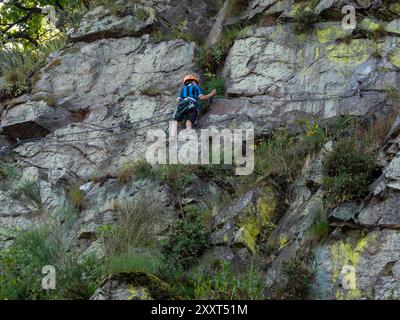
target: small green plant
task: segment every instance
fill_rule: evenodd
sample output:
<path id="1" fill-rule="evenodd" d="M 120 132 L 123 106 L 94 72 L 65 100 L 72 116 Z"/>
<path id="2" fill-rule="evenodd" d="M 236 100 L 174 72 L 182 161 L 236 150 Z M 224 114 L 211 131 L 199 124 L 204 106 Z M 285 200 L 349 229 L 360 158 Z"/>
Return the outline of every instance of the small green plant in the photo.
<path id="1" fill-rule="evenodd" d="M 206 82 L 204 83 L 204 87 L 206 91 L 211 91 L 215 89 L 217 90 L 217 94 L 221 96 L 224 94 L 225 79 L 214 76 L 216 75 L 211 74 L 210 76 L 206 77 Z"/>
<path id="2" fill-rule="evenodd" d="M 4 178 L 14 178 L 18 176 L 19 174 L 17 167 L 14 164 L 6 162 L 1 162 L 0 165 L 0 176 Z"/>
<path id="3" fill-rule="evenodd" d="M 291 10 L 289 17 L 292 22 L 296 23 L 295 32 L 300 34 L 301 33 L 306 33 L 312 31 L 314 28 L 314 24 L 317 23 L 320 18 L 319 14 L 317 13 L 315 9 L 318 3 L 318 0 L 311 0 L 309 1 L 296 3 L 292 5 Z"/>
<path id="4" fill-rule="evenodd" d="M 93 254 L 80 258 L 75 255 L 70 253 L 65 253 L 66 258 L 65 258 L 60 262 L 58 264 L 61 271 L 58 278 L 58 285 L 61 284 L 60 293 L 59 295 L 64 299 L 71 300 L 88 300 L 93 294 L 100 284 L 104 270 L 103 269 L 102 262 Z"/>
<path id="5" fill-rule="evenodd" d="M 152 37 L 155 42 L 169 41 L 170 40 L 181 39 L 188 42 L 200 42 L 200 40 L 195 38 L 190 32 L 187 27 L 188 20 L 183 20 L 177 25 L 170 25 L 167 27 L 162 28 L 164 29 L 158 28 L 156 28 L 151 34 Z"/>
<path id="6" fill-rule="evenodd" d="M 150 17 L 150 13 L 148 12 L 149 11 L 143 8 L 140 8 L 135 11 L 135 14 L 139 20 L 144 21 L 145 21 Z"/>
<path id="7" fill-rule="evenodd" d="M 363 150 L 355 139 L 348 139 L 337 142 L 332 152 L 327 155 L 323 163 L 324 169 L 324 185 L 332 201 L 336 202 L 340 202 L 348 200 L 361 200 L 369 193 L 368 188 L 370 184 L 379 172 L 374 155 Z"/>
<path id="8" fill-rule="evenodd" d="M 227 55 L 235 40 L 240 36 L 243 29 L 242 27 L 231 27 L 224 29 L 220 41 L 215 45 L 211 47 L 205 46 L 200 46 L 196 52 L 195 59 L 197 65 L 203 70 L 205 74 L 216 74 L 218 70 L 224 62 Z"/>
<path id="9" fill-rule="evenodd" d="M 22 203 L 39 211 L 43 211 L 44 207 L 41 196 L 41 192 L 39 183 L 40 182 L 36 181 L 24 180 L 16 189 L 9 193 L 9 196 L 13 199 Z"/>
<path id="10" fill-rule="evenodd" d="M 53 243 L 47 240 L 47 232 L 43 230 L 33 230 L 28 232 L 18 232 L 12 246 L 7 250 L 1 252 L 0 261 L 1 261 L 0 278 L 0 299 L 44 299 L 49 297 L 48 293 L 41 288 L 40 282 L 42 278 L 41 270 L 44 265 L 54 265 L 58 258 L 59 253 L 57 243 Z"/>
<path id="11" fill-rule="evenodd" d="M 397 102 L 400 102 L 400 91 L 399 89 L 392 86 L 387 86 L 386 89 L 387 94 L 389 97 Z"/>

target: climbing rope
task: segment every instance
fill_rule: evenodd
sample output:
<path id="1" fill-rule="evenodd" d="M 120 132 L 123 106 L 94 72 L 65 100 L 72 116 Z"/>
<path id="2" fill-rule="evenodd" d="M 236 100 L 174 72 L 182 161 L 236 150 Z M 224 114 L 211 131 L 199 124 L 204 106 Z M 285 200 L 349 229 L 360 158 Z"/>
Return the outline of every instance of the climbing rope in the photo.
<path id="1" fill-rule="evenodd" d="M 55 134 L 54 136 L 22 139 L 17 138 L 17 141 L 13 144 L 9 146 L 0 149 L 0 156 L 4 156 L 19 146 L 25 144 L 32 144 L 30 143 L 41 144 L 45 143 L 48 145 L 59 145 L 77 142 L 82 142 L 94 140 L 99 139 L 103 139 L 124 134 L 135 131 L 143 129 L 165 122 L 169 121 L 172 114 L 172 112 L 168 112 L 155 116 L 130 123 L 122 123 L 108 127 L 101 128 L 83 131 L 60 134 Z M 96 132 L 110 132 L 110 134 L 106 135 L 76 139 L 64 139 L 62 139 L 68 137 L 81 134 L 86 134 L 93 133 Z M 157 121 L 153 121 L 152 123 L 145 125 L 140 125 L 138 124 L 160 118 L 168 115 L 168 118 Z M 112 131 L 118 128 L 122 130 L 116 133 Z"/>
<path id="2" fill-rule="evenodd" d="M 90 124 L 99 128 L 83 131 L 64 133 L 57 133 L 51 136 L 34 138 L 22 139 L 17 138 L 15 143 L 0 149 L 0 158 L 6 155 L 11 151 L 21 145 L 34 143 L 52 145 L 59 145 L 77 142 L 81 142 L 107 138 L 124 134 L 136 131 L 169 121 L 173 111 L 132 122 L 124 122 L 108 127 L 106 127 Z M 271 97 L 271 99 L 263 99 L 264 101 L 279 102 L 296 102 L 317 101 L 321 101 L 333 99 L 346 99 L 357 95 L 361 97 L 373 93 L 365 92 L 367 89 L 362 90 L 355 90 L 352 94 L 343 95 L 335 94 L 327 95 L 323 93 L 313 93 L 313 96 L 324 95 L 323 97 L 315 98 L 309 98 L 311 97 L 294 99 L 293 96 L 300 94 L 306 94 L 310 95 L 310 92 L 305 91 L 301 91 L 285 95 L 291 97 L 291 99 L 280 97 Z M 76 139 L 63 139 L 67 137 L 79 135 L 85 135 L 97 132 L 109 132 L 110 134 L 106 135 Z M 227 100 L 236 99 L 234 98 L 214 97 L 212 100 L 221 99 Z M 373 91 L 383 92 L 383 90 L 373 89 L 369 89 L 367 90 Z M 143 122 L 147 122 L 151 120 L 150 124 L 140 126 Z M 168 117 L 168 118 L 156 121 L 152 121 L 164 117 Z M 120 132 L 114 132 L 115 129 L 120 129 Z"/>

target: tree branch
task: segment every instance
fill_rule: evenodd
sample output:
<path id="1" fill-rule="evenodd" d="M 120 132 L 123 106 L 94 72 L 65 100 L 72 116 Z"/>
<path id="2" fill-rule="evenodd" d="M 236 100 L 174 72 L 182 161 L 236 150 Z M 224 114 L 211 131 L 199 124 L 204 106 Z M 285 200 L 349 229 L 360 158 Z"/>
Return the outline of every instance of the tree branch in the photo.
<path id="1" fill-rule="evenodd" d="M 25 11 L 29 13 L 42 13 L 42 9 L 40 8 L 32 7 L 34 8 L 29 8 L 24 6 L 17 2 L 11 2 L 11 4 L 21 10 Z"/>

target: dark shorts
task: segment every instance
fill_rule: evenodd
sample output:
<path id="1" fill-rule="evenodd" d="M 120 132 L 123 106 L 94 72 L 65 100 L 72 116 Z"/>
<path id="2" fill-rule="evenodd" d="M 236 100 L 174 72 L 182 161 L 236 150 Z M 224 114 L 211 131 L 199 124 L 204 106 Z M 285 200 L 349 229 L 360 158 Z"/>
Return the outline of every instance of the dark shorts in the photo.
<path id="1" fill-rule="evenodd" d="M 197 108 L 195 107 L 189 108 L 191 109 L 185 108 L 179 110 L 179 106 L 178 108 L 174 114 L 174 120 L 179 122 L 183 120 L 188 120 L 193 124 L 195 124 L 197 120 L 198 114 L 199 113 Z"/>

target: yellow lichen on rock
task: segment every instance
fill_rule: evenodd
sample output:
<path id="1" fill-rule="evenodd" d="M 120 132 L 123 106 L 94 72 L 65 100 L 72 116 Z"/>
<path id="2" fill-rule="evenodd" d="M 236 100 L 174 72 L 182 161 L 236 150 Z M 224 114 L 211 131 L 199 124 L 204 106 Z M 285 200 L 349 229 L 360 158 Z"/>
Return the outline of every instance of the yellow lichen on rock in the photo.
<path id="1" fill-rule="evenodd" d="M 396 13 L 400 14 L 400 3 L 393 3 L 395 4 L 391 4 L 389 8 L 392 11 Z"/>
<path id="2" fill-rule="evenodd" d="M 260 193 L 257 200 L 255 211 L 253 206 L 249 206 L 246 210 L 244 217 L 238 222 L 239 229 L 236 234 L 235 238 L 235 242 L 244 243 L 251 252 L 256 253 L 256 240 L 259 235 L 264 227 L 271 223 L 271 219 L 272 215 L 275 210 L 277 205 L 277 201 L 275 195 L 273 191 L 270 187 L 265 187 Z"/>
<path id="3" fill-rule="evenodd" d="M 385 25 L 383 22 L 379 21 L 367 17 L 363 19 L 360 24 L 359 27 L 365 30 L 372 32 L 380 30 L 380 29 L 385 27 Z"/>
<path id="4" fill-rule="evenodd" d="M 400 49 L 397 48 L 397 49 L 392 52 L 389 57 L 391 63 L 397 67 L 400 68 Z"/>
<path id="5" fill-rule="evenodd" d="M 283 234 L 279 236 L 279 250 L 283 249 L 288 243 L 289 241 L 289 237 L 288 239 L 287 235 Z"/>
<path id="6" fill-rule="evenodd" d="M 332 259 L 332 264 L 333 268 L 332 273 L 332 282 L 337 285 L 336 288 L 336 299 L 356 299 L 361 297 L 361 292 L 357 285 L 357 269 L 362 251 L 367 245 L 367 237 L 363 237 L 358 240 L 354 246 L 348 241 L 345 242 L 341 241 L 335 244 L 330 248 Z M 336 283 L 341 280 L 340 284 Z"/>
<path id="7" fill-rule="evenodd" d="M 317 38 L 320 43 L 325 43 L 338 39 L 344 35 L 346 34 L 346 32 L 342 27 L 342 26 L 338 24 L 336 25 L 331 25 L 324 28 L 317 28 L 316 30 L 316 34 Z"/>
<path id="8" fill-rule="evenodd" d="M 330 45 L 326 47 L 327 55 L 328 59 L 332 61 L 344 64 L 358 65 L 368 60 L 371 54 L 376 51 L 376 45 L 373 41 L 365 39 L 353 39 L 349 44 L 345 43 Z"/>
<path id="9" fill-rule="evenodd" d="M 128 288 L 128 292 L 131 293 L 131 294 L 128 299 L 129 300 L 153 300 L 149 291 L 147 288 L 139 288 L 131 286 Z"/>

